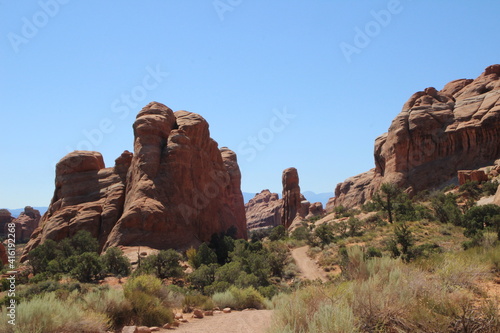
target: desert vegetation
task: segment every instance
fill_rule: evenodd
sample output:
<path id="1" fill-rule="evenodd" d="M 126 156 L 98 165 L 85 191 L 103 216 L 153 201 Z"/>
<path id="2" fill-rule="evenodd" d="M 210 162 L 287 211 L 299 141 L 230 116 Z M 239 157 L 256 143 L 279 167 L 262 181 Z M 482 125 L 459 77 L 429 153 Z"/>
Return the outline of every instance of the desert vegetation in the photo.
<path id="1" fill-rule="evenodd" d="M 270 333 L 285 332 L 498 332 L 500 328 L 499 300 L 486 286 L 499 286 L 493 282 L 500 280 L 500 207 L 491 204 L 477 205 L 479 199 L 494 192 L 499 183 L 487 182 L 482 184 L 474 183 L 410 196 L 394 186 L 384 185 L 372 200 L 358 209 L 349 209 L 339 206 L 330 215 L 305 220 L 290 231 L 281 226 L 251 231 L 248 241 L 236 239 L 234 230 L 212 235 L 210 242 L 203 243 L 184 252 L 165 250 L 139 258 L 133 265 L 119 248 L 110 248 L 99 256 L 97 240 L 85 231 L 59 242 L 47 241 L 29 253 L 29 262 L 18 276 L 18 323 L 14 328 L 2 320 L 0 327 L 1 332 L 103 332 L 107 330 L 119 330 L 126 325 L 160 326 L 174 321 L 174 312 L 231 308 L 239 311 L 248 308 L 275 310 Z M 301 279 L 289 251 L 305 245 L 309 246 L 308 253 L 329 276 L 329 283 Z M 115 286 L 105 282 L 110 276 L 118 282 Z M 9 299 L 4 296 L 2 311 L 6 311 Z M 2 279 L 2 290 L 8 290 L 8 282 Z"/>

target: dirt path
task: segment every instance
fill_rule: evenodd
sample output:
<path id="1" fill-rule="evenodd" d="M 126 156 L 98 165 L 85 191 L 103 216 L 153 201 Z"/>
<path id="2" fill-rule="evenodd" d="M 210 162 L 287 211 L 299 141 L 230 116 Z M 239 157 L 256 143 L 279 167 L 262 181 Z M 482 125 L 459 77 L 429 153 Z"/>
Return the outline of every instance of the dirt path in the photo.
<path id="1" fill-rule="evenodd" d="M 167 330 L 163 329 L 159 332 L 194 333 L 249 333 L 265 333 L 271 324 L 272 310 L 255 310 L 253 311 L 234 311 L 231 313 L 225 314 L 223 313 L 212 316 L 207 316 L 202 319 L 196 319 L 188 318 L 189 323 L 184 323 L 178 328 Z"/>
<path id="2" fill-rule="evenodd" d="M 328 281 L 326 273 L 306 254 L 310 246 L 302 246 L 304 247 L 297 248 L 292 250 L 291 253 L 294 260 L 301 273 L 302 277 L 311 280 L 319 279 L 324 282 Z"/>

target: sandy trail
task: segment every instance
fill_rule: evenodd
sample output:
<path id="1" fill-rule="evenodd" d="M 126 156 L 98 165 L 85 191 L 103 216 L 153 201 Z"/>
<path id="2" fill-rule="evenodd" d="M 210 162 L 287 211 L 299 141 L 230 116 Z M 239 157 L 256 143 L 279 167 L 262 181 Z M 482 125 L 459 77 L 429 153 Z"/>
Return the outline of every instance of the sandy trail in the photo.
<path id="1" fill-rule="evenodd" d="M 178 328 L 166 330 L 161 328 L 160 332 L 193 333 L 265 333 L 271 324 L 272 310 L 255 310 L 253 311 L 236 311 L 226 314 L 223 313 L 212 316 L 207 316 L 201 319 L 188 318 L 189 323 L 183 323 Z M 185 318 L 189 316 L 188 314 Z"/>
<path id="2" fill-rule="evenodd" d="M 324 282 L 328 281 L 327 274 L 306 254 L 310 246 L 302 246 L 304 247 L 297 248 L 292 250 L 291 253 L 294 260 L 301 273 L 302 277 L 310 280 L 314 280 L 319 279 Z"/>

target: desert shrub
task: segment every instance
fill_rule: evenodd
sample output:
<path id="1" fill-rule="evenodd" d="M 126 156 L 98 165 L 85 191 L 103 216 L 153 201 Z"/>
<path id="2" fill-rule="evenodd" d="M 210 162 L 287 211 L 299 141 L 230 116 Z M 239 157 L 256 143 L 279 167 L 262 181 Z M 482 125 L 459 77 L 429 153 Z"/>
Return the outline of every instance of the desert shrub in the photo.
<path id="1" fill-rule="evenodd" d="M 279 226 L 274 227 L 269 235 L 269 239 L 272 241 L 275 241 L 284 239 L 286 235 L 286 230 L 284 226 L 283 225 L 279 225 Z"/>
<path id="2" fill-rule="evenodd" d="M 234 287 L 232 287 L 224 293 L 217 293 L 212 296 L 212 299 L 215 305 L 221 308 L 224 307 L 229 307 L 233 309 L 239 309 L 252 308 L 261 309 L 265 307 L 265 300 L 263 296 L 254 288 L 250 287 L 242 289 Z"/>
<path id="3" fill-rule="evenodd" d="M 378 249 L 374 247 L 368 247 L 366 250 L 366 257 L 371 258 L 378 257 L 382 257 L 382 252 Z"/>
<path id="4" fill-rule="evenodd" d="M 464 218 L 464 224 L 466 229 L 463 234 L 468 237 L 472 237 L 478 233 L 482 233 L 485 228 L 490 228 L 496 230 L 500 229 L 500 225 L 497 224 L 500 223 L 499 215 L 500 217 L 500 206 L 492 204 L 472 207 L 465 215 Z"/>
<path id="5" fill-rule="evenodd" d="M 334 239 L 334 235 L 332 225 L 325 223 L 324 223 L 315 228 L 314 233 L 315 236 L 320 240 L 320 244 L 323 246 L 330 244 Z"/>
<path id="6" fill-rule="evenodd" d="M 172 249 L 162 250 L 158 254 L 154 255 L 150 255 L 143 260 L 140 269 L 136 270 L 136 275 L 145 274 L 155 274 L 159 278 L 163 279 L 173 277 L 179 277 L 183 275 L 183 270 L 179 262 L 182 258 L 180 254 L 176 251 Z"/>
<path id="7" fill-rule="evenodd" d="M 173 321 L 173 314 L 166 303 L 160 298 L 162 294 L 162 284 L 161 280 L 151 275 L 141 275 L 128 280 L 124 287 L 124 294 L 126 299 L 129 300 L 132 306 L 132 322 L 142 325 L 151 326 L 159 326 Z"/>
<path id="8" fill-rule="evenodd" d="M 268 262 L 272 275 L 278 277 L 282 277 L 284 268 L 288 262 L 289 250 L 286 244 L 282 242 L 271 242 L 268 246 L 269 255 L 267 257 Z"/>
<path id="9" fill-rule="evenodd" d="M 16 314 L 16 326 L 8 324 L 6 319 L 0 320 L 0 331 L 6 333 L 29 333 L 52 332 L 75 332 L 88 333 L 101 332 L 105 331 L 108 320 L 104 314 L 91 311 L 85 311 L 80 303 L 72 299 L 65 301 L 58 299 L 54 293 L 47 293 L 38 296 L 30 300 L 17 305 Z M 6 310 L 4 306 L 1 311 L 5 314 Z"/>
<path id="10" fill-rule="evenodd" d="M 230 288 L 231 286 L 231 284 L 227 282 L 223 281 L 217 281 L 209 285 L 204 288 L 204 293 L 208 295 L 212 295 L 216 293 L 220 293 L 224 292 Z"/>
<path id="11" fill-rule="evenodd" d="M 28 257 L 29 263 L 32 268 L 34 275 L 45 272 L 47 266 L 50 261 L 55 259 L 58 255 L 57 250 L 57 243 L 54 241 L 49 239 L 28 253 Z"/>
<path id="12" fill-rule="evenodd" d="M 431 195 L 431 207 L 438 220 L 443 223 L 451 223 L 458 226 L 462 226 L 462 213 L 460 209 L 457 204 L 457 197 L 453 194 L 445 194 L 441 192 L 438 192 Z"/>
<path id="13" fill-rule="evenodd" d="M 74 250 L 76 255 L 82 254 L 88 252 L 98 252 L 99 246 L 97 239 L 92 236 L 90 232 L 83 230 L 79 230 L 74 236 L 69 239 L 71 246 Z"/>
<path id="14" fill-rule="evenodd" d="M 197 250 L 195 248 L 191 247 L 186 251 L 186 256 L 188 260 L 188 262 L 191 266 L 192 267 L 196 269 L 197 268 L 200 266 L 201 266 L 201 264 L 198 260 L 197 254 Z"/>
<path id="15" fill-rule="evenodd" d="M 498 181 L 494 180 L 496 181 L 489 181 L 484 183 L 482 187 L 483 194 L 487 196 L 495 195 L 498 187 L 499 185 Z"/>
<path id="16" fill-rule="evenodd" d="M 479 183 L 476 181 L 469 181 L 459 187 L 459 192 L 463 195 L 471 199 L 476 200 L 480 198 L 481 194 L 481 190 L 479 187 Z"/>
<path id="17" fill-rule="evenodd" d="M 361 232 L 360 232 L 362 225 L 361 221 L 359 219 L 352 217 L 350 217 L 347 222 L 347 223 L 349 230 L 348 235 L 351 237 L 357 236 L 361 235 Z"/>
<path id="18" fill-rule="evenodd" d="M 104 266 L 98 254 L 90 252 L 86 252 L 80 255 L 71 257 L 69 258 L 74 258 L 74 267 L 70 272 L 71 276 L 72 276 L 81 282 L 90 282 L 95 281 L 101 277 L 104 270 Z"/>
<path id="19" fill-rule="evenodd" d="M 292 231 L 291 236 L 292 238 L 300 241 L 301 240 L 308 240 L 310 237 L 310 231 L 307 226 L 299 226 L 294 230 Z"/>
<path id="20" fill-rule="evenodd" d="M 130 262 L 128 258 L 123 255 L 123 251 L 116 247 L 112 247 L 107 249 L 106 253 L 103 255 L 102 259 L 104 266 L 106 272 L 111 274 L 123 276 L 127 276 L 130 274 L 131 268 Z"/>
<path id="21" fill-rule="evenodd" d="M 197 250 L 195 258 L 193 261 L 193 267 L 196 268 L 200 267 L 202 265 L 208 265 L 217 263 L 218 259 L 216 254 L 214 250 L 209 247 L 207 243 L 202 243 Z"/>
<path id="22" fill-rule="evenodd" d="M 234 284 L 239 274 L 243 269 L 243 268 L 240 262 L 231 262 L 224 265 L 217 269 L 216 274 L 215 272 L 216 281 L 223 281 L 232 284 Z"/>
<path id="23" fill-rule="evenodd" d="M 190 295 L 186 295 L 184 299 L 182 304 L 183 312 L 192 312 L 194 308 L 199 308 L 205 310 L 211 310 L 215 307 L 214 303 L 210 297 L 200 294 L 194 294 Z"/>
<path id="24" fill-rule="evenodd" d="M 218 266 L 217 264 L 213 264 L 207 265 L 203 264 L 189 275 L 188 279 L 197 289 L 201 290 L 215 282 L 215 274 L 217 270 Z"/>
<path id="25" fill-rule="evenodd" d="M 111 328 L 117 329 L 125 325 L 131 324 L 131 320 L 133 316 L 133 308 L 131 302 L 125 298 L 123 290 L 111 289 L 106 289 L 104 290 L 97 290 L 90 292 L 83 296 L 84 303 L 82 307 L 87 311 L 92 311 L 105 314 L 109 319 Z"/>

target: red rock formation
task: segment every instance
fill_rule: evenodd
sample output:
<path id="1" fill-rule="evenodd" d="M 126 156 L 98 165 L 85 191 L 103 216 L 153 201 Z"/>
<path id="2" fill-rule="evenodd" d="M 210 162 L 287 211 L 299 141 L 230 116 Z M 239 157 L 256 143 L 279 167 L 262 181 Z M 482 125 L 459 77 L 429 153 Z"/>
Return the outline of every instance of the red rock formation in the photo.
<path id="1" fill-rule="evenodd" d="M 246 214 L 247 226 L 249 230 L 266 227 L 273 227 L 281 224 L 281 213 L 283 202 L 279 197 L 277 193 L 272 193 L 266 189 L 261 192 L 251 199 L 249 201 L 245 206 Z"/>
<path id="2" fill-rule="evenodd" d="M 488 177 L 484 171 L 482 170 L 459 170 L 458 173 L 458 179 L 459 185 L 463 185 L 467 182 L 476 182 L 480 183 L 483 182 L 488 181 Z"/>
<path id="3" fill-rule="evenodd" d="M 291 225 L 295 218 L 300 217 L 299 213 L 301 208 L 301 196 L 299 183 L 299 179 L 297 169 L 293 168 L 288 168 L 283 171 L 282 178 L 283 190 L 282 197 L 283 203 L 281 224 L 287 228 Z"/>
<path id="4" fill-rule="evenodd" d="M 464 169 L 475 169 L 489 164 L 500 156 L 500 65 L 489 66 L 476 80 L 458 80 L 448 83 L 440 92 L 432 87 L 416 93 L 405 103 L 401 112 L 393 121 L 388 132 L 375 140 L 375 168 L 365 173 L 348 179 L 335 188 L 335 205 L 351 207 L 361 204 L 371 198 L 382 182 L 390 182 L 407 189 L 410 193 L 438 186 L 456 177 L 457 171 Z M 331 204 L 327 209 L 331 209 Z"/>
<path id="5" fill-rule="evenodd" d="M 98 239 L 102 248 L 121 245 L 132 246 L 141 245 L 159 249 L 174 248 L 184 248 L 209 240 L 213 233 L 225 231 L 233 226 L 237 228 L 237 237 L 246 238 L 246 227 L 243 200 L 240 188 L 240 173 L 235 154 L 227 148 L 218 149 L 217 144 L 209 135 L 208 124 L 201 116 L 185 111 L 174 112 L 163 104 L 152 102 L 140 111 L 134 124 L 134 154 L 125 151 L 117 160 L 114 168 L 105 168 L 101 154 L 94 152 L 73 152 L 62 159 L 56 166 L 56 190 L 48 211 L 26 248 L 25 254 L 46 239 L 58 240 L 72 235 L 79 230 L 88 230 Z"/>
<path id="6" fill-rule="evenodd" d="M 8 258 L 7 254 L 6 249 L 3 243 L 0 243 L 0 260 L 2 264 L 4 266 L 8 264 Z"/>
<path id="7" fill-rule="evenodd" d="M 5 231 L 7 227 L 7 224 L 13 221 L 14 219 L 11 214 L 9 210 L 5 209 L 0 209 L 0 232 L 2 237 L 5 237 L 6 234 Z"/>
<path id="8" fill-rule="evenodd" d="M 31 235 L 38 226 L 41 218 L 40 212 L 37 210 L 29 206 L 26 206 L 23 212 L 18 217 L 11 222 L 15 223 L 15 227 L 16 241 L 25 241 L 29 239 Z M 7 224 L 4 229 L 4 234 L 7 234 Z"/>
<path id="9" fill-rule="evenodd" d="M 304 218 L 308 219 L 313 217 L 322 216 L 325 214 L 325 210 L 323 208 L 323 204 L 320 202 L 316 202 L 309 205 L 308 215 Z"/>

